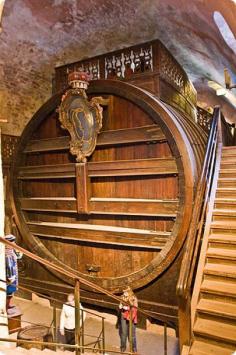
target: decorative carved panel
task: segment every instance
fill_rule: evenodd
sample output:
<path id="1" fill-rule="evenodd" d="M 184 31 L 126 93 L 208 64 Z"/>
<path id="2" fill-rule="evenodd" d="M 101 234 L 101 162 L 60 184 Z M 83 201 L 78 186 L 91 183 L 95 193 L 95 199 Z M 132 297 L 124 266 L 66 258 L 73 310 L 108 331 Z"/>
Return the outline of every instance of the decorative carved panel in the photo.
<path id="1" fill-rule="evenodd" d="M 161 55 L 160 64 L 160 76 L 176 87 L 177 87 L 182 93 L 184 89 L 184 85 L 186 78 L 184 77 L 184 73 L 183 70 L 178 63 L 177 63 L 169 52 L 163 48 L 163 49 L 160 54 Z"/>
<path id="2" fill-rule="evenodd" d="M 88 61 L 84 61 L 80 63 L 78 64 L 80 65 L 74 65 L 73 67 L 73 71 L 77 71 L 80 70 L 84 72 L 88 73 L 91 79 L 94 80 L 100 79 L 100 73 L 99 60 L 90 60 Z"/>
<path id="3" fill-rule="evenodd" d="M 130 78 L 134 74 L 138 74 L 153 71 L 152 50 L 152 46 L 151 44 L 145 45 L 133 48 L 129 48 L 122 51 L 116 52 L 115 54 L 105 55 L 105 79 L 111 79 L 118 78 L 122 79 Z"/>
<path id="4" fill-rule="evenodd" d="M 200 107 L 197 107 L 197 123 L 202 127 L 205 132 L 209 133 L 212 119 L 212 114 L 205 110 Z"/>
<path id="5" fill-rule="evenodd" d="M 102 114 L 103 108 L 98 104 L 104 101 L 102 97 L 93 97 L 89 102 L 85 91 L 88 87 L 89 75 L 83 71 L 74 71 L 68 75 L 68 80 L 72 89 L 67 90 L 65 94 L 62 97 L 61 105 L 59 107 L 59 119 L 63 128 L 68 130 L 71 137 L 70 146 L 70 150 L 71 154 L 76 155 L 77 162 L 86 162 L 87 157 L 91 155 L 95 148 L 97 140 L 97 136 L 102 126 Z"/>
<path id="6" fill-rule="evenodd" d="M 10 165 L 14 156 L 14 155 L 17 145 L 19 139 L 20 138 L 16 136 L 6 135 L 2 134 L 1 139 L 2 146 L 1 147 L 2 153 L 2 157 L 3 165 Z"/>

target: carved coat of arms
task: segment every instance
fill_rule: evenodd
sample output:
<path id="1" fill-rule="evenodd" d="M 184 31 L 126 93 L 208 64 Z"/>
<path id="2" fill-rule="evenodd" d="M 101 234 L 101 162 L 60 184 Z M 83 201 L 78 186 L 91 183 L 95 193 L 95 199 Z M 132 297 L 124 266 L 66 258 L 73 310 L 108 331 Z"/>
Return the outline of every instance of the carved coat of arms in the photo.
<path id="1" fill-rule="evenodd" d="M 63 95 L 61 104 L 59 107 L 59 118 L 62 128 L 67 129 L 69 132 L 71 137 L 70 146 L 70 150 L 71 154 L 76 155 L 76 162 L 86 162 L 88 156 L 92 154 L 95 148 L 98 134 L 102 127 L 102 113 L 103 109 L 100 105 L 103 101 L 103 97 L 93 97 L 89 102 L 85 90 L 87 89 L 89 77 L 87 73 L 78 71 L 70 73 L 67 80 L 72 88 L 70 89 Z"/>

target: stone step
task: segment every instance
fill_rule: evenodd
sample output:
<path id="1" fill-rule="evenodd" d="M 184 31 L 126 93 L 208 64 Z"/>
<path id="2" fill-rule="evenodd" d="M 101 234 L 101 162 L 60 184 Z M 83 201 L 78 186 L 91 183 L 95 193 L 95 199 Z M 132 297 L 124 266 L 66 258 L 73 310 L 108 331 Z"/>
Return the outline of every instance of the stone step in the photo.
<path id="1" fill-rule="evenodd" d="M 211 279 L 205 278 L 202 283 L 201 285 L 200 292 L 204 294 L 205 293 L 211 295 L 218 295 L 228 297 L 236 298 L 236 287 L 235 282 L 225 281 L 216 281 L 215 279 Z"/>
<path id="2" fill-rule="evenodd" d="M 209 319 L 202 317 L 197 317 L 196 321 L 193 328 L 194 335 L 201 336 L 205 337 L 213 340 L 222 341 L 226 343 L 231 344 L 236 346 L 236 322 L 235 324 L 231 324 L 216 320 Z"/>
<path id="3" fill-rule="evenodd" d="M 225 301 L 226 302 L 220 302 L 213 299 L 206 299 L 202 298 L 198 303 L 197 308 L 198 313 L 208 314 L 211 315 L 219 317 L 227 318 L 231 319 L 236 320 L 236 304 Z"/>
<path id="4" fill-rule="evenodd" d="M 234 346 L 230 344 L 214 343 L 210 342 L 203 338 L 199 338 L 199 339 L 194 340 L 193 345 L 192 345 L 190 350 L 189 355 L 232 355 L 233 351 L 236 350 Z"/>

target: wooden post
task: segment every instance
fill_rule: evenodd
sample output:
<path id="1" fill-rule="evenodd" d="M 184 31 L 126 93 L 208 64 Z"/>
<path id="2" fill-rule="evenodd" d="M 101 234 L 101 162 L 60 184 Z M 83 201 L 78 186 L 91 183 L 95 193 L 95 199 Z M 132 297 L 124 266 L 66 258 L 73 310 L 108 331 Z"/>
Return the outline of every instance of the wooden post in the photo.
<path id="1" fill-rule="evenodd" d="M 81 325 L 82 324 L 80 328 L 81 330 L 81 338 L 82 346 L 84 347 L 85 344 L 84 339 L 84 311 L 85 310 L 81 309 L 81 314 L 80 312 L 81 318 L 81 323 L 82 321 Z M 82 353 L 84 353 L 84 348 L 82 348 Z"/>
<path id="2" fill-rule="evenodd" d="M 189 346 L 191 341 L 191 331 L 192 333 L 191 326 L 191 300 L 189 296 L 186 300 L 179 300 L 179 309 L 178 313 L 179 323 L 179 341 L 180 353 L 181 353 L 183 346 Z"/>
<path id="3" fill-rule="evenodd" d="M 132 354 L 133 350 L 133 330 L 132 315 L 132 307 L 130 304 L 130 312 L 129 327 L 129 337 L 130 351 Z"/>
<path id="4" fill-rule="evenodd" d="M 104 351 L 105 347 L 105 325 L 104 318 L 102 318 L 102 344 L 103 352 L 101 353 L 105 354 L 105 349 Z"/>
<path id="5" fill-rule="evenodd" d="M 1 337 L 6 338 L 8 338 L 9 333 L 8 332 L 8 323 L 6 309 L 6 281 L 5 283 L 6 278 L 5 255 L 5 248 L 4 244 L 0 243 L 0 331 Z M 0 131 L 0 236 L 3 237 L 4 235 L 5 210 L 4 203 L 4 191 L 2 171 L 2 166 L 1 143 L 1 128 Z M 6 344 L 3 345 L 6 346 Z"/>
<path id="6" fill-rule="evenodd" d="M 78 346 L 80 346 L 80 284 L 79 280 L 76 280 L 75 285 L 74 298 L 75 296 L 75 344 Z M 76 355 L 80 355 L 81 353 L 81 349 L 79 348 L 80 349 L 76 349 Z"/>
<path id="7" fill-rule="evenodd" d="M 56 342 L 57 342 L 57 316 L 56 307 L 57 306 L 53 305 L 53 341 Z"/>
<path id="8" fill-rule="evenodd" d="M 164 355 L 167 355 L 167 325 L 168 324 L 164 323 Z"/>
<path id="9" fill-rule="evenodd" d="M 82 213 L 87 214 L 89 213 L 89 209 L 90 189 L 90 180 L 88 176 L 88 168 L 87 163 L 77 163 L 76 166 L 76 182 L 77 192 L 76 196 L 77 200 L 77 207 L 78 213 Z"/>

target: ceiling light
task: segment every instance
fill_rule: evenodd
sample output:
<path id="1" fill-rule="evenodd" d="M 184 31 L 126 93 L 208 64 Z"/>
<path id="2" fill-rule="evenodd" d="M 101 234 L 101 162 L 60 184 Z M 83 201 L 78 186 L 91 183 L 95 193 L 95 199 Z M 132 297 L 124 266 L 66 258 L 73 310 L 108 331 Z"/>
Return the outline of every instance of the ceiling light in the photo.
<path id="1" fill-rule="evenodd" d="M 208 81 L 208 86 L 215 90 L 216 91 L 216 95 L 219 96 L 219 94 L 217 94 L 217 92 L 224 96 L 231 104 L 233 106 L 236 108 L 236 97 L 233 93 L 226 89 L 224 87 L 217 83 L 213 81 Z"/>
<path id="2" fill-rule="evenodd" d="M 226 89 L 232 90 L 230 89 L 236 88 L 236 84 L 232 84 L 232 82 L 230 74 L 227 68 L 225 68 L 224 71 L 225 85 Z"/>
<path id="3" fill-rule="evenodd" d="M 225 96 L 226 94 L 226 89 L 224 88 L 218 88 L 220 89 L 216 89 L 216 95 L 219 96 Z"/>

